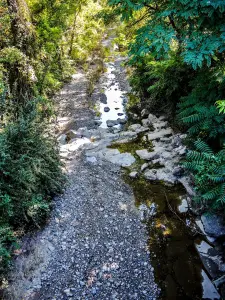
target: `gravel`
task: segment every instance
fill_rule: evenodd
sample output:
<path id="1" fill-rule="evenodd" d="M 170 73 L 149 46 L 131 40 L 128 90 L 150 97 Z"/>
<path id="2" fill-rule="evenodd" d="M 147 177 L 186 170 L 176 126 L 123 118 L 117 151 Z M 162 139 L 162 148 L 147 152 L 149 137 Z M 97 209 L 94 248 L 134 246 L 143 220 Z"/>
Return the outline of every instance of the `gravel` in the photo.
<path id="1" fill-rule="evenodd" d="M 69 183 L 65 190 L 63 195 L 54 199 L 52 212 L 47 224 L 43 229 L 30 236 L 28 234 L 22 241 L 22 252 L 14 261 L 9 277 L 9 286 L 4 295 L 4 299 L 12 300 L 81 299 L 156 299 L 159 293 L 159 289 L 155 283 L 153 271 L 150 261 L 151 255 L 147 246 L 148 241 L 147 230 L 141 220 L 141 215 L 134 203 L 134 196 L 130 187 L 122 180 L 120 167 L 105 160 L 91 157 L 87 158 L 79 147 L 66 162 Z M 70 118 L 66 120 L 73 125 L 66 128 L 77 130 L 81 125 L 89 128 L 94 125 L 94 116 L 86 106 L 87 97 L 78 98 L 82 84 L 87 84 L 82 74 L 64 88 L 60 96 L 62 103 L 62 118 L 59 122 L 63 120 L 69 106 L 73 107 Z M 124 75 L 121 71 L 120 59 L 116 60 L 118 80 L 123 87 L 127 86 Z M 102 95 L 102 102 L 106 98 Z"/>

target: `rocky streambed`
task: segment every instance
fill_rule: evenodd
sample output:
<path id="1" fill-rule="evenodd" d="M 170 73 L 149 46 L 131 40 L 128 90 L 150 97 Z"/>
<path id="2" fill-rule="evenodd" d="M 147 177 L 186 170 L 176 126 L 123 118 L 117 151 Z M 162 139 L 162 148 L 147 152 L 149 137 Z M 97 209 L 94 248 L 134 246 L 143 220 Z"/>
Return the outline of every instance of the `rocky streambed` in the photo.
<path id="1" fill-rule="evenodd" d="M 125 69 L 120 66 L 124 59 L 118 59 L 115 63 L 107 63 L 108 71 L 101 79 L 96 89 L 93 97 L 99 104 L 101 116 L 95 118 L 96 129 L 81 128 L 78 133 L 85 141 L 92 141 L 82 146 L 87 162 L 97 165 L 103 160 L 119 166 L 123 168 L 123 179 L 132 187 L 135 197 L 135 204 L 149 235 L 148 246 L 151 256 L 151 263 L 154 267 L 155 277 L 161 288 L 161 299 L 220 299 L 219 291 L 224 281 L 224 266 L 222 246 L 218 244 L 218 240 L 225 235 L 219 219 L 210 227 L 210 216 L 197 217 L 192 208 L 192 198 L 195 194 L 190 179 L 181 166 L 181 162 L 187 150 L 184 144 L 185 134 L 175 133 L 169 124 L 165 116 L 156 116 L 150 113 L 146 109 L 142 110 L 140 116 L 136 116 L 137 121 L 125 125 L 128 120 L 126 113 L 126 105 L 129 101 L 130 89 L 126 79 Z M 211 233 L 213 225 L 217 234 L 215 239 L 215 232 Z"/>
<path id="2" fill-rule="evenodd" d="M 9 278 L 9 284 L 4 293 L 4 299 L 36 299 L 40 300 L 51 299 L 167 299 L 221 299 L 224 287 L 224 276 L 225 266 L 222 255 L 225 231 L 218 216 L 196 216 L 191 204 L 194 193 L 189 176 L 183 170 L 180 163 L 186 152 L 184 143 L 185 135 L 173 131 L 165 116 L 156 116 L 144 109 L 139 116 L 134 116 L 132 123 L 127 116 L 130 89 L 126 76 L 126 72 L 122 64 L 125 60 L 117 55 L 112 62 L 106 64 L 107 72 L 101 77 L 90 100 L 86 95 L 87 79 L 83 72 L 77 72 L 70 84 L 66 85 L 57 97 L 59 104 L 59 136 L 60 154 L 69 178 L 69 183 L 63 195 L 55 199 L 53 210 L 47 226 L 33 237 L 25 237 L 22 244 L 21 254 L 16 259 Z M 90 104 L 99 108 L 100 114 L 90 108 Z"/>

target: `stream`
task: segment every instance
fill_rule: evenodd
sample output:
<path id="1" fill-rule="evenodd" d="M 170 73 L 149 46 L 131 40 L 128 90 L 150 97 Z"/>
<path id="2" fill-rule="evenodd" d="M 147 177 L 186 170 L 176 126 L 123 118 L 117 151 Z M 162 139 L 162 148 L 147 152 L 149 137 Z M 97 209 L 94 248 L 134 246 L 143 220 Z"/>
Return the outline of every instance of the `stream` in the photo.
<path id="1" fill-rule="evenodd" d="M 203 235 L 196 229 L 195 220 L 189 209 L 182 206 L 182 199 L 185 199 L 186 192 L 182 185 L 178 184 L 173 186 L 168 186 L 161 182 L 156 181 L 150 182 L 141 175 L 137 178 L 130 178 L 129 172 L 138 170 L 137 165 L 124 169 L 124 180 L 132 187 L 135 197 L 135 204 L 142 215 L 142 219 L 145 224 L 149 235 L 148 246 L 151 256 L 150 261 L 154 268 L 155 278 L 161 289 L 160 299 L 200 299 L 219 299 L 219 296 L 207 273 L 203 265 L 196 248 L 201 246 L 204 242 Z M 119 131 L 120 126 L 116 122 L 119 117 L 118 113 L 122 113 L 123 119 L 127 119 L 126 110 L 126 101 L 123 100 L 130 96 L 120 88 L 120 83 L 116 74 L 115 64 L 111 63 L 107 63 L 106 82 L 104 85 L 104 94 L 108 100 L 99 103 L 100 111 L 101 115 L 100 119 L 101 123 L 100 128 L 107 128 L 107 122 L 114 121 L 116 125 L 110 126 L 111 130 Z M 145 163 L 137 156 L 136 151 L 151 146 L 142 140 L 143 133 L 139 133 L 138 137 L 136 140 L 122 144 L 114 144 L 111 148 L 117 149 L 122 153 L 131 153 L 136 159 L 139 165 Z M 181 211 L 177 208 L 181 207 Z"/>

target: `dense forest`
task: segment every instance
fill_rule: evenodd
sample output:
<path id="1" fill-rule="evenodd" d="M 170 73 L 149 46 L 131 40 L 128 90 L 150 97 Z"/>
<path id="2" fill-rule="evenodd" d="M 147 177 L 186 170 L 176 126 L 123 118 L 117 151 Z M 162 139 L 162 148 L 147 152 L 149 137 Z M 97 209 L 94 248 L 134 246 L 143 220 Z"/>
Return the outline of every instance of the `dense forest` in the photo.
<path id="1" fill-rule="evenodd" d="M 195 200 L 202 209 L 208 212 L 215 210 L 218 214 L 224 213 L 225 195 L 225 152 L 224 148 L 225 128 L 225 2 L 221 0 L 171 0 L 167 1 L 141 0 L 110 0 L 106 1 L 94 0 L 0 0 L 0 245 L 1 267 L 4 268 L 13 253 L 17 248 L 16 238 L 30 226 L 40 227 L 50 210 L 52 197 L 62 191 L 65 181 L 59 157 L 57 143 L 52 126 L 56 113 L 52 99 L 54 95 L 79 67 L 88 72 L 94 56 L 104 56 L 101 42 L 108 27 L 112 27 L 116 33 L 116 42 L 122 55 L 128 56 L 126 64 L 130 74 L 130 84 L 139 101 L 129 109 L 136 111 L 145 108 L 156 114 L 167 114 L 173 127 L 188 134 L 186 141 L 189 150 L 182 165 L 191 173 L 197 194 Z"/>

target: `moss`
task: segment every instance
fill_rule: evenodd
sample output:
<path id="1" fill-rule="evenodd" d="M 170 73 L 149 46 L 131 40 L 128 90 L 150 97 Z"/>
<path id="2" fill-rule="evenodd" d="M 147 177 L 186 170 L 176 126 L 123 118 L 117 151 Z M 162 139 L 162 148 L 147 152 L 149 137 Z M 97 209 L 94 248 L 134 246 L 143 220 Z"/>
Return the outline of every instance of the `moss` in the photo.
<path id="1" fill-rule="evenodd" d="M 140 98 L 132 93 L 127 93 L 128 100 L 127 107 L 126 106 L 127 110 L 131 110 L 133 107 L 137 107 L 135 106 L 140 103 Z"/>
<path id="2" fill-rule="evenodd" d="M 152 143 L 145 139 L 144 138 L 144 134 L 139 134 L 137 138 L 135 140 L 125 143 L 114 143 L 108 148 L 117 149 L 122 153 L 128 152 L 130 153 L 136 157 L 136 159 L 140 159 L 139 158 L 136 154 L 136 151 L 139 150 L 146 149 L 149 151 L 153 151 L 153 147 Z M 143 163 L 145 162 L 144 160 Z"/>

